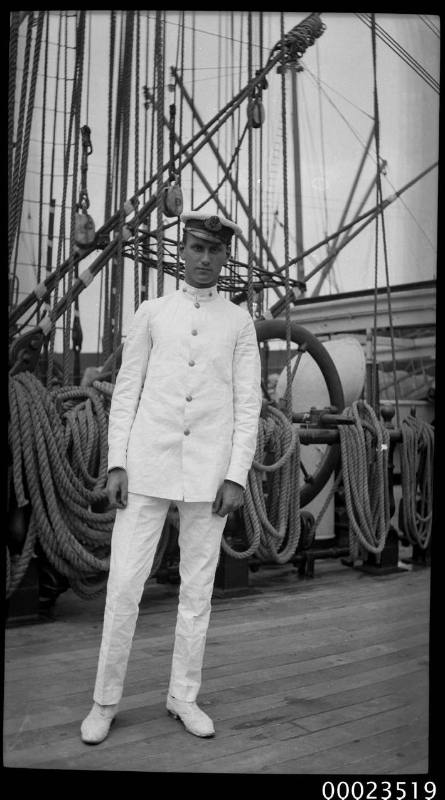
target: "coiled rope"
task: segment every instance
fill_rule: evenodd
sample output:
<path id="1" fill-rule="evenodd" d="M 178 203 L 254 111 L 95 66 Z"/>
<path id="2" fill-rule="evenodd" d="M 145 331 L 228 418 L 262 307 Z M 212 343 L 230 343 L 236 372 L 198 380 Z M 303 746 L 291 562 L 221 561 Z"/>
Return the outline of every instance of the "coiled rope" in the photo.
<path id="1" fill-rule="evenodd" d="M 107 477 L 107 404 L 112 392 L 106 383 L 94 387 L 57 387 L 49 392 L 31 372 L 23 372 L 9 378 L 10 423 L 8 435 L 12 461 L 10 476 L 18 508 L 31 505 L 30 519 L 23 548 L 19 555 L 6 555 L 7 577 L 6 597 L 10 597 L 22 580 L 32 557 L 37 538 L 48 560 L 61 575 L 65 576 L 74 592 L 84 599 L 93 599 L 104 591 L 108 574 L 111 536 L 115 515 L 115 509 L 96 511 L 93 505 L 105 503 L 107 499 L 105 488 Z M 162 535 L 150 575 L 156 574 L 169 538 Z"/>
<path id="2" fill-rule="evenodd" d="M 402 506 L 402 514 L 403 530 L 410 543 L 426 549 L 430 541 L 432 526 L 433 481 L 434 461 L 434 429 L 432 425 L 409 414 L 401 423 L 402 441 L 400 451 L 401 482 L 403 499 Z"/>
<path id="3" fill-rule="evenodd" d="M 268 406 L 267 416 L 261 416 L 259 421 L 257 445 L 252 467 L 249 471 L 244 500 L 243 513 L 248 546 L 245 550 L 234 550 L 223 536 L 222 547 L 225 552 L 237 559 L 247 558 L 255 553 L 262 560 L 270 560 L 282 564 L 287 562 L 296 550 L 300 536 L 300 443 L 295 426 L 291 424 L 283 412 L 272 406 Z M 263 483 L 267 474 L 271 475 L 267 492 L 264 491 Z"/>
<path id="4" fill-rule="evenodd" d="M 28 565 L 34 541 L 37 536 L 47 558 L 60 574 L 66 577 L 74 591 L 81 596 L 95 596 L 103 590 L 109 565 L 109 549 L 112 525 L 116 513 L 112 510 L 99 513 L 92 510 L 93 504 L 106 499 L 105 487 L 107 468 L 106 453 L 107 421 L 101 397 L 97 391 L 88 387 L 62 387 L 48 392 L 37 378 L 30 373 L 24 371 L 9 380 L 10 419 L 9 436 L 12 458 L 12 472 L 14 489 L 19 509 L 31 502 L 31 518 L 24 547 L 16 563 L 11 565 L 11 579 L 7 591 L 8 597 L 19 583 Z"/>
<path id="5" fill-rule="evenodd" d="M 93 506 L 106 500 L 108 412 L 114 385 L 105 381 L 95 381 L 91 387 L 59 387 L 48 391 L 32 373 L 22 372 L 9 379 L 10 410 L 9 441 L 12 459 L 10 479 L 19 509 L 31 504 L 30 519 L 24 545 L 19 555 L 6 554 L 7 598 L 18 587 L 26 571 L 37 539 L 47 558 L 60 574 L 66 577 L 75 593 L 86 600 L 98 596 L 105 588 L 109 566 L 110 543 L 115 510 L 96 511 Z M 240 560 L 256 554 L 260 560 L 284 564 L 294 555 L 300 541 L 300 442 L 297 429 L 279 409 L 270 404 L 259 420 L 257 446 L 246 488 L 243 514 L 248 545 L 244 551 L 233 549 L 224 536 L 222 540 L 223 551 Z M 377 418 L 371 406 L 361 399 L 345 410 L 345 415 L 354 417 L 355 425 L 339 425 L 342 467 L 317 519 L 318 523 L 342 477 L 350 531 L 350 552 L 355 561 L 361 549 L 379 555 L 384 547 L 390 523 L 388 468 L 390 437 L 388 429 Z M 409 542 L 426 548 L 430 540 L 432 524 L 432 484 L 434 449 L 434 427 L 409 416 L 402 424 L 401 467 L 403 495 L 403 521 Z M 168 544 L 168 528 L 160 541 L 150 575 L 157 573 Z"/>
<path id="6" fill-rule="evenodd" d="M 378 558 L 383 549 L 389 529 L 390 517 L 388 470 L 388 461 L 390 442 L 389 430 L 378 419 L 373 409 L 366 401 L 358 400 L 344 410 L 344 415 L 354 417 L 356 425 L 339 425 L 345 503 L 350 526 L 350 552 L 353 560 L 358 560 L 360 548 L 375 554 Z"/>

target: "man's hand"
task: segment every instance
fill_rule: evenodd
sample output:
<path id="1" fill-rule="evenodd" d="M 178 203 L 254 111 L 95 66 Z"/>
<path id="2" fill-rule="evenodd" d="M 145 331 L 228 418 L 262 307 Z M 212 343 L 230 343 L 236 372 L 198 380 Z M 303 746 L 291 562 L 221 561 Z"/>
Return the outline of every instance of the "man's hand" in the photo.
<path id="1" fill-rule="evenodd" d="M 222 517 L 235 510 L 241 507 L 243 500 L 244 490 L 242 486 L 234 482 L 226 480 L 219 488 L 212 506 L 212 511 Z"/>
<path id="2" fill-rule="evenodd" d="M 128 494 L 128 480 L 126 470 L 122 468 L 113 468 L 108 474 L 106 490 L 109 503 L 112 508 L 125 508 L 127 504 Z"/>

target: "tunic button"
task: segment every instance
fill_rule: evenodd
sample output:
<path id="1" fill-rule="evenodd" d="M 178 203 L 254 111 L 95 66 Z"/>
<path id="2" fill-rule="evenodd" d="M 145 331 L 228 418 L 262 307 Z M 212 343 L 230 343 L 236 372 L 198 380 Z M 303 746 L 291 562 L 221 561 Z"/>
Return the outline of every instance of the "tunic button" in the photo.
<path id="1" fill-rule="evenodd" d="M 194 304 L 195 308 L 200 308 L 200 306 L 199 302 L 197 302 Z"/>
<path id="2" fill-rule="evenodd" d="M 195 329 L 194 328 L 191 332 L 192 335 L 195 336 L 197 335 L 198 331 Z"/>
<path id="3" fill-rule="evenodd" d="M 185 399 L 190 402 L 192 400 L 192 396 L 189 394 L 188 394 Z"/>
<path id="4" fill-rule="evenodd" d="M 188 436 L 190 434 L 190 430 L 189 429 L 185 429 L 184 431 L 184 435 Z"/>
<path id="5" fill-rule="evenodd" d="M 189 363 L 189 366 L 193 366 L 195 365 L 195 361 L 193 360 L 191 360 L 187 363 Z"/>

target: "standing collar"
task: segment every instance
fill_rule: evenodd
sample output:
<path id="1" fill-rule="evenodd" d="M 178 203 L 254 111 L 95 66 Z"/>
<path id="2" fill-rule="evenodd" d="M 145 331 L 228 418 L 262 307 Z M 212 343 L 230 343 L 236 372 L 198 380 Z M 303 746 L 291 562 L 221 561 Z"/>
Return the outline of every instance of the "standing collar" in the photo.
<path id="1" fill-rule="evenodd" d="M 202 301 L 211 300 L 218 296 L 217 288 L 216 284 L 210 287 L 202 288 L 194 287 L 184 281 L 181 289 L 180 290 L 182 294 L 186 297 L 191 300 L 197 300 Z"/>

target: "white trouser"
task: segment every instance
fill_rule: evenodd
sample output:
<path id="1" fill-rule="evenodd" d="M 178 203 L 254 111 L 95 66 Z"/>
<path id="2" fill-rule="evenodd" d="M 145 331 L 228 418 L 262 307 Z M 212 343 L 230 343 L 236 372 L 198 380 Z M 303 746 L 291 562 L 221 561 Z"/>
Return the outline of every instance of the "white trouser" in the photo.
<path id="1" fill-rule="evenodd" d="M 127 507 L 117 510 L 111 544 L 111 555 L 102 638 L 93 700 L 101 704 L 114 704 L 120 701 L 144 585 L 149 575 L 171 500 L 129 493 Z M 195 701 L 200 688 L 203 657 L 211 607 L 211 600 L 222 535 L 227 518 L 212 513 L 212 502 L 177 502 L 180 519 L 179 543 L 180 551 L 180 590 L 169 692 L 180 700 Z"/>

